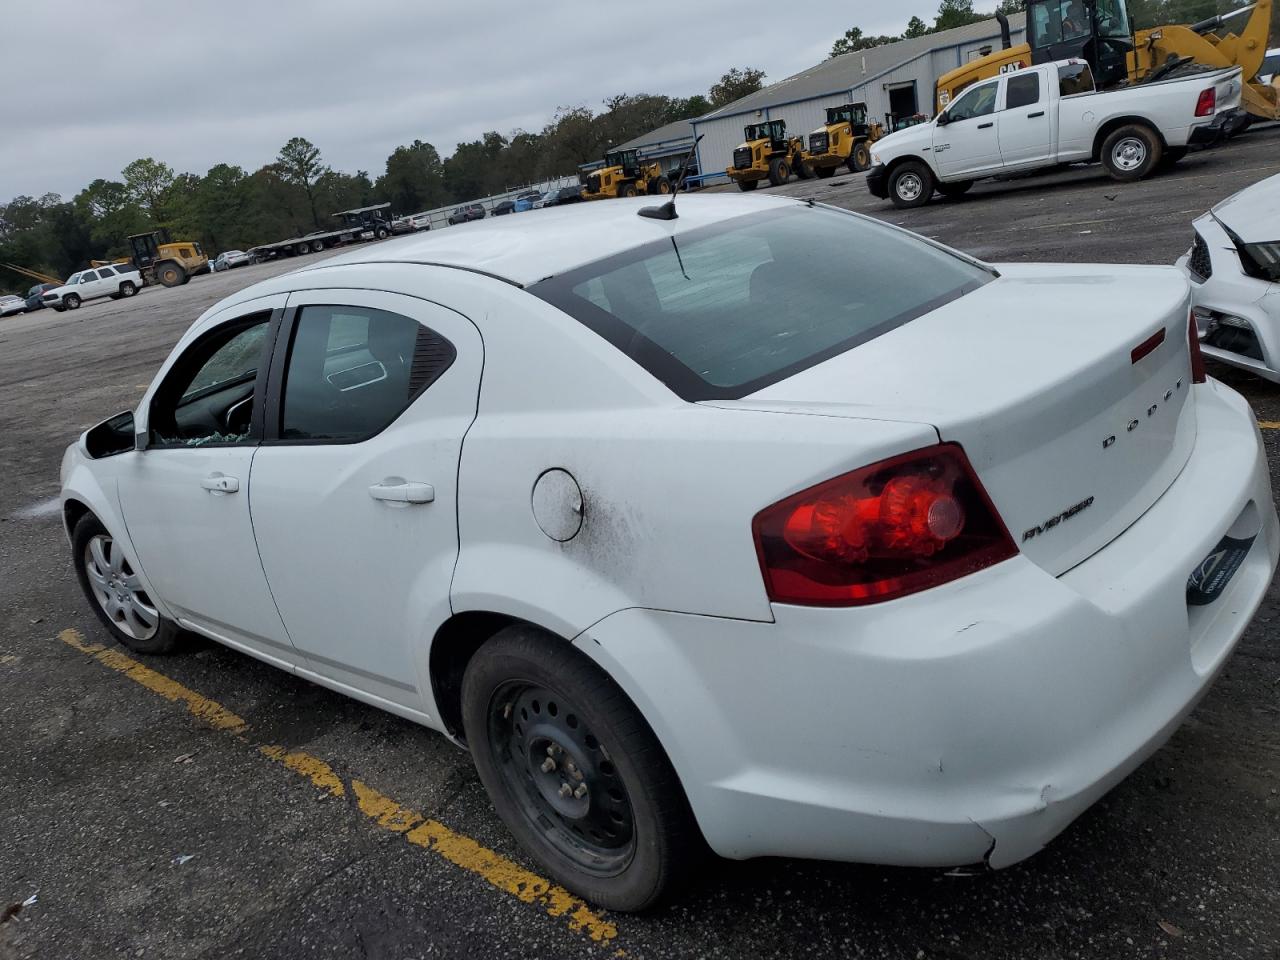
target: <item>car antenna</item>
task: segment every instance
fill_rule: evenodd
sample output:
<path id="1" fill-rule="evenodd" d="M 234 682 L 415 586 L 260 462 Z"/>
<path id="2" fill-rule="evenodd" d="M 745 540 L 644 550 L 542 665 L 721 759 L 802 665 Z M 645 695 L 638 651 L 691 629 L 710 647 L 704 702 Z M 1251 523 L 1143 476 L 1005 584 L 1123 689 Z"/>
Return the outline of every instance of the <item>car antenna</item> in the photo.
<path id="1" fill-rule="evenodd" d="M 663 220 L 673 220 L 678 218 L 675 205 L 675 199 L 684 181 L 689 162 L 693 156 L 698 144 L 704 135 L 698 135 L 682 163 L 679 175 L 675 183 L 670 200 L 660 206 L 651 206 L 643 208 L 637 214 L 642 217 Z"/>

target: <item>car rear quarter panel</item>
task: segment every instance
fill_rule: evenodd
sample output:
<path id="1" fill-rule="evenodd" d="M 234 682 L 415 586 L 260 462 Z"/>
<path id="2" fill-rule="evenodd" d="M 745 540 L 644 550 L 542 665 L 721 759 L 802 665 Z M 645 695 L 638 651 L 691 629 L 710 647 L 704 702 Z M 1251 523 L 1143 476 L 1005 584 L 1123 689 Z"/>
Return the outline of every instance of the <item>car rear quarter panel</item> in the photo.
<path id="1" fill-rule="evenodd" d="M 916 424 L 724 409 L 684 402 L 621 353 L 564 313 L 510 286 L 498 292 L 480 323 L 486 351 L 478 417 L 467 437 L 461 458 L 459 508 L 460 554 L 452 591 L 454 611 L 486 610 L 518 616 L 570 637 L 617 610 L 638 607 L 761 621 L 771 619 L 750 525 L 760 509 L 798 490 L 890 455 L 938 442 L 934 428 Z M 569 471 L 583 493 L 582 530 L 568 542 L 553 541 L 540 530 L 531 507 L 534 484 L 547 469 Z"/>

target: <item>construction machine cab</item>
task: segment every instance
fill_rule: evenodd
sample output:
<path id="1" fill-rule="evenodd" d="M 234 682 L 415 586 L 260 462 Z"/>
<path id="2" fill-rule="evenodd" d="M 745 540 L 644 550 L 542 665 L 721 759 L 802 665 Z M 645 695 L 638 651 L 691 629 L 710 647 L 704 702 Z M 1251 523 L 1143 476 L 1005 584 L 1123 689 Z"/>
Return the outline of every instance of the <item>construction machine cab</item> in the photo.
<path id="1" fill-rule="evenodd" d="M 1033 65 L 1067 59 L 1082 59 L 1090 64 L 1099 87 L 1108 87 L 1123 82 L 1128 76 L 1128 59 L 1134 48 L 1134 35 L 1125 0 L 1027 0 L 1027 38 Z"/>
<path id="2" fill-rule="evenodd" d="M 167 228 L 161 228 L 151 232 L 129 236 L 128 240 L 132 251 L 132 259 L 134 264 L 139 270 L 144 271 L 151 267 L 162 257 L 160 247 L 171 242 Z"/>
<path id="3" fill-rule="evenodd" d="M 867 104 L 859 102 L 826 109 L 826 125 L 829 126 L 842 123 L 849 123 L 854 136 L 867 136 L 869 132 L 868 113 Z"/>
<path id="4" fill-rule="evenodd" d="M 629 150 L 621 150 L 608 152 L 605 157 L 605 167 L 621 167 L 624 177 L 632 178 L 640 176 L 640 164 L 637 150 L 631 149 Z"/>
<path id="5" fill-rule="evenodd" d="M 784 120 L 778 119 L 756 124 L 747 125 L 744 129 L 744 139 L 747 144 L 762 139 L 768 139 L 772 150 L 778 151 L 787 149 L 786 124 Z"/>

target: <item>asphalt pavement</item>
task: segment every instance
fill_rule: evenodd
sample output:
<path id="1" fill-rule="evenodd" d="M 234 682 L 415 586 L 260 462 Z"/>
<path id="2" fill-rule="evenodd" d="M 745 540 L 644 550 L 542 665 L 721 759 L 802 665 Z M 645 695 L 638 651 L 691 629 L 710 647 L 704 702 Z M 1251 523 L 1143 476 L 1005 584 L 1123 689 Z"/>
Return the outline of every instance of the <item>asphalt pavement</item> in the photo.
<path id="1" fill-rule="evenodd" d="M 105 636 L 78 591 L 55 504 L 61 451 L 81 430 L 135 403 L 167 352 L 202 310 L 237 288 L 324 255 L 196 278 L 181 289 L 149 288 L 130 301 L 97 301 L 69 313 L 42 312 L 0 322 L 0 872 L 0 910 L 35 899 L 0 926 L 0 957 L 378 957 L 632 957 L 1112 958 L 1133 957 L 1258 958 L 1280 956 L 1280 633 L 1275 587 L 1214 690 L 1167 745 L 1039 855 L 1009 870 L 981 876 L 783 860 L 711 863 L 680 902 L 644 916 L 610 915 L 582 904 L 542 880 L 494 814 L 466 755 L 435 734 L 208 643 L 170 658 L 129 658 Z M 1280 126 L 1258 127 L 1225 148 L 1189 156 L 1175 170 L 1139 184 L 1117 185 L 1093 167 L 976 187 L 967 198 L 902 212 L 868 194 L 860 176 L 793 182 L 771 192 L 809 196 L 888 220 L 991 261 L 1170 263 L 1190 245 L 1190 220 L 1231 192 L 1280 171 Z M 1210 371 L 1246 394 L 1257 410 L 1273 465 L 1280 459 L 1280 389 L 1215 365 Z"/>

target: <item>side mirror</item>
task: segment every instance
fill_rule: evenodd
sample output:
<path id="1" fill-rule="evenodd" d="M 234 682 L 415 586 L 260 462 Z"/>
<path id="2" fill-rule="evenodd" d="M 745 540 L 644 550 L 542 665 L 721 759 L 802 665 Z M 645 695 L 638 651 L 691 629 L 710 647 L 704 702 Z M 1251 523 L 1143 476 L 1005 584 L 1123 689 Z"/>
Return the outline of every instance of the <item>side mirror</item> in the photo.
<path id="1" fill-rule="evenodd" d="M 128 411 L 116 415 L 100 423 L 88 431 L 85 436 L 85 448 L 91 458 L 96 459 L 112 456 L 135 449 L 137 440 L 133 413 Z"/>
<path id="2" fill-rule="evenodd" d="M 936 119 L 936 125 L 941 127 L 949 124 L 952 121 L 947 112 L 941 112 Z"/>

